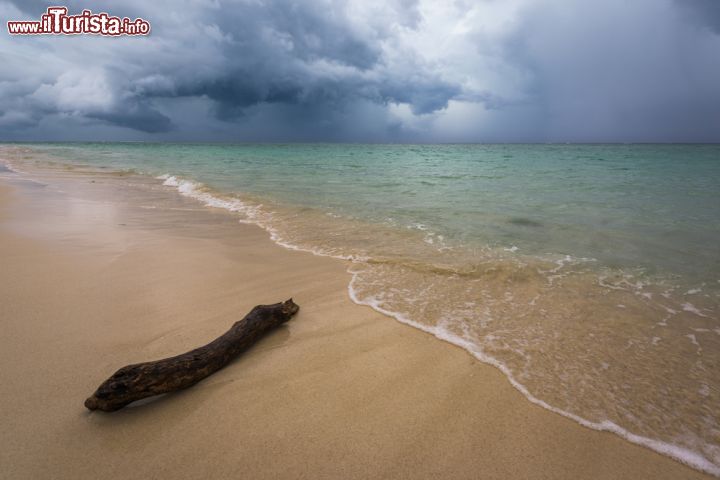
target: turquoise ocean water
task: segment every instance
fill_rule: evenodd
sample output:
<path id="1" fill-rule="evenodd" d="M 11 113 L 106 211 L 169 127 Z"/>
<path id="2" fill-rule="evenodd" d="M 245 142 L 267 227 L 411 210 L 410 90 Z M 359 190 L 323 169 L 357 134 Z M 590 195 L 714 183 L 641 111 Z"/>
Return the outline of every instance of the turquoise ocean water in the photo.
<path id="1" fill-rule="evenodd" d="M 157 183 L 209 205 L 234 211 L 240 221 L 260 224 L 281 245 L 350 259 L 350 298 L 462 347 L 484 361 L 499 367 L 528 399 L 593 428 L 611 431 L 711 473 L 720 475 L 720 145 L 432 145 L 240 144 L 26 144 L 47 159 L 113 170 L 130 170 L 158 178 Z"/>

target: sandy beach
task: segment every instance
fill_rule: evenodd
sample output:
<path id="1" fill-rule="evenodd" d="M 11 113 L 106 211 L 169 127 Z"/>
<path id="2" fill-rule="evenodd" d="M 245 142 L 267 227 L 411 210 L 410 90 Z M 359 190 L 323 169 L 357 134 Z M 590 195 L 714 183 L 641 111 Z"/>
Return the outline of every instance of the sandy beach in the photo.
<path id="1" fill-rule="evenodd" d="M 346 263 L 285 249 L 271 242 L 266 232 L 255 226 L 239 224 L 233 214 L 208 208 L 171 192 L 140 190 L 124 177 L 57 169 L 32 174 L 37 182 L 9 173 L 0 180 L 0 318 L 2 324 L 0 390 L 4 408 L 0 414 L 0 477 L 9 479 L 154 478 L 469 478 L 499 479 L 540 478 L 674 479 L 712 478 L 610 433 L 593 431 L 528 402 L 498 370 L 481 363 L 463 350 L 350 301 Z M 82 401 L 120 366 L 181 353 L 215 338 L 257 304 L 274 303 L 291 297 L 302 307 L 299 314 L 218 373 L 187 390 L 111 414 L 86 411 Z"/>

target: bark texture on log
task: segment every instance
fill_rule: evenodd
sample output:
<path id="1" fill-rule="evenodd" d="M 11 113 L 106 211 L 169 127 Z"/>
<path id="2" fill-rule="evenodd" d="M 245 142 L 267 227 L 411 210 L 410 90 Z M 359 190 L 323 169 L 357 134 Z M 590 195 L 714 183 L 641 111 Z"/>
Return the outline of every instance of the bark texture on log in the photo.
<path id="1" fill-rule="evenodd" d="M 115 411 L 137 400 L 190 387 L 225 366 L 240 353 L 252 344 L 266 332 L 287 321 L 299 310 L 299 306 L 290 300 L 272 305 L 260 305 L 253 308 L 243 319 L 235 323 L 226 333 L 204 346 L 171 358 L 125 366 L 119 370 L 103 383 L 83 404 L 90 410 Z"/>

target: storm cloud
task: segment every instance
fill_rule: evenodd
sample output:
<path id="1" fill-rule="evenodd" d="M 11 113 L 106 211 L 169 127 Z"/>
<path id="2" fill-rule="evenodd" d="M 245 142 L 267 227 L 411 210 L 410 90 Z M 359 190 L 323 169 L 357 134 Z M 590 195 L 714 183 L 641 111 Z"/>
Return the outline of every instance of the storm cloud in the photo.
<path id="1" fill-rule="evenodd" d="M 41 36 L 0 36 L 0 140 L 394 141 L 423 142 L 588 141 L 720 141 L 720 11 L 717 0 L 609 0 L 594 3 L 556 0 L 361 1 L 217 0 L 176 2 L 131 0 L 122 2 L 72 1 L 66 4 L 72 14 L 85 8 L 151 21 L 152 33 L 147 37 Z M 6 20 L 37 19 L 52 2 L 0 0 L 0 16 Z"/>

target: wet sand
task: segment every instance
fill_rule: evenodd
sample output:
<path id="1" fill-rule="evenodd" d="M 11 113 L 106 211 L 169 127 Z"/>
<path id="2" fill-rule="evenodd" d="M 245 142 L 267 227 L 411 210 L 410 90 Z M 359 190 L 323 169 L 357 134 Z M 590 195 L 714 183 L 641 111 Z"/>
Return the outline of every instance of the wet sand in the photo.
<path id="1" fill-rule="evenodd" d="M 127 180 L 109 175 L 55 171 L 32 183 L 6 173 L 0 180 L 0 318 L 3 333 L 0 348 L 0 394 L 4 404 L 0 417 L 1 478 L 486 478 L 609 478 L 711 478 L 674 461 L 609 433 L 595 432 L 528 402 L 498 370 L 481 363 L 464 351 L 349 301 L 345 262 L 277 247 L 260 228 L 241 224 L 229 213 L 205 208 L 176 194 L 128 188 Z M 187 390 L 111 414 L 85 411 L 82 403 L 98 384 L 122 365 L 178 354 L 215 338 L 256 304 L 277 302 L 291 297 L 302 307 L 300 313 L 223 370 Z"/>

